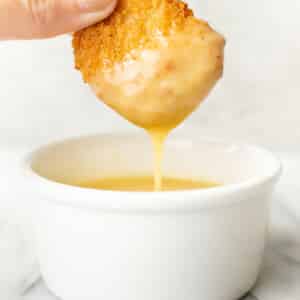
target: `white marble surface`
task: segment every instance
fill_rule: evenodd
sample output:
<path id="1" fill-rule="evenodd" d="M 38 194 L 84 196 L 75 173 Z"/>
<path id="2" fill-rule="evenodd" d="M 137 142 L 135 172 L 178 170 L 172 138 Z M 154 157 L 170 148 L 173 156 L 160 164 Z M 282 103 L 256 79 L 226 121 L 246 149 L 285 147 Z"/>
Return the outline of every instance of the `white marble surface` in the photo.
<path id="1" fill-rule="evenodd" d="M 54 295 L 50 293 L 50 292 L 46 287 L 44 283 L 41 280 L 35 284 L 23 297 L 23 300 L 58 300 Z"/>
<path id="2" fill-rule="evenodd" d="M 42 281 L 40 281 L 21 299 L 24 300 L 60 300 L 57 298 L 48 291 L 45 285 Z M 241 299 L 239 300 L 258 300 L 253 296 L 251 296 L 250 294 Z"/>

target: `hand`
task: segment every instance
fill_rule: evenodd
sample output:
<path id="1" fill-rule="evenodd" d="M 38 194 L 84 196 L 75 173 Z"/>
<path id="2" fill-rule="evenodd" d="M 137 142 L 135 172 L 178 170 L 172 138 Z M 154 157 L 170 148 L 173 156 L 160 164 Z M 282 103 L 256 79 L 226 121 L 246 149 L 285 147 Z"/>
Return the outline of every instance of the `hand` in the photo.
<path id="1" fill-rule="evenodd" d="M 116 0 L 0 0 L 0 40 L 23 39 L 31 39 L 52 37 L 60 34 L 73 32 L 97 22 L 108 16 L 113 10 L 116 4 Z"/>

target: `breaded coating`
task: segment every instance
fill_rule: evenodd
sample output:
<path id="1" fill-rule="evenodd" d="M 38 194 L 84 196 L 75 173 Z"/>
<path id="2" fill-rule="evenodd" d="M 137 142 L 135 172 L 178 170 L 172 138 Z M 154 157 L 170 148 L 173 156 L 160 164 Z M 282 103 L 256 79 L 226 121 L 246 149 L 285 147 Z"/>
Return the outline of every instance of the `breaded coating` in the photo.
<path id="1" fill-rule="evenodd" d="M 120 0 L 113 14 L 105 20 L 97 24 L 77 32 L 74 36 L 73 43 L 76 68 L 80 70 L 84 79 L 92 88 L 99 98 L 130 121 L 144 128 L 165 127 L 174 127 L 196 108 L 201 101 L 208 93 L 222 74 L 224 39 L 209 26 L 206 22 L 196 19 L 185 3 L 175 0 Z"/>
<path id="2" fill-rule="evenodd" d="M 94 76 L 98 69 L 105 66 L 109 66 L 124 59 L 133 49 L 152 49 L 160 46 L 156 35 L 168 36 L 172 28 L 178 30 L 183 28 L 186 18 L 193 15 L 192 11 L 188 9 L 186 4 L 172 0 L 165 0 L 161 1 L 157 0 L 120 0 L 115 11 L 109 18 L 97 24 L 76 33 L 74 37 L 73 44 L 75 51 L 76 67 L 83 73 L 84 79 L 88 82 L 91 77 Z"/>

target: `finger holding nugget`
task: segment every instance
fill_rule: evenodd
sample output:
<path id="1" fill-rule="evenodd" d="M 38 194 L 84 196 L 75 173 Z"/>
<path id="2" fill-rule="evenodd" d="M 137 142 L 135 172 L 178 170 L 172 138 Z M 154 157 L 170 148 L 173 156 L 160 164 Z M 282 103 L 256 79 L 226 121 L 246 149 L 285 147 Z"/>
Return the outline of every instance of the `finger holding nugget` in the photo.
<path id="1" fill-rule="evenodd" d="M 47 38 L 66 33 L 76 31 L 102 20 L 112 12 L 116 5 L 116 0 L 13 0 L 0 0 L 0 40 L 25 39 Z"/>

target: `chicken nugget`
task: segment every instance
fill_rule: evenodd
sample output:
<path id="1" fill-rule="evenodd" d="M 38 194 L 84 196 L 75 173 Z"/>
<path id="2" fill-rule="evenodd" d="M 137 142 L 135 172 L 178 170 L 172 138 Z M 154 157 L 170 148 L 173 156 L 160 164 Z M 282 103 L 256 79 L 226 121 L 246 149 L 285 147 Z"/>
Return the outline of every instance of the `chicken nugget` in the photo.
<path id="1" fill-rule="evenodd" d="M 223 68 L 223 60 L 224 38 L 216 32 L 204 21 L 195 18 L 192 11 L 183 2 L 176 0 L 119 0 L 117 7 L 111 16 L 97 24 L 84 29 L 74 34 L 73 43 L 76 68 L 81 71 L 85 82 L 89 84 L 98 98 L 124 117 L 135 124 L 146 129 L 161 128 L 173 128 L 192 112 L 207 95 L 221 76 Z"/>

